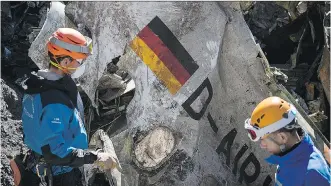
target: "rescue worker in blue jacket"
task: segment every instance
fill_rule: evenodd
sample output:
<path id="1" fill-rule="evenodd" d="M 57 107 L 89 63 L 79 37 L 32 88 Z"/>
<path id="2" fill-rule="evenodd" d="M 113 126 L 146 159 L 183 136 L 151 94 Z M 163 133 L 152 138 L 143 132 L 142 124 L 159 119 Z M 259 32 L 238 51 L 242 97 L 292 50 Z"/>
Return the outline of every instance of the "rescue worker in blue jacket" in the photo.
<path id="1" fill-rule="evenodd" d="M 268 97 L 257 105 L 252 114 L 245 122 L 245 127 L 251 140 L 255 142 L 260 141 L 260 147 L 266 150 L 273 155 L 266 159 L 268 163 L 278 165 L 275 177 L 275 182 L 277 186 L 329 186 L 331 182 L 330 168 L 320 151 L 315 147 L 311 137 L 299 126 L 297 118 L 297 111 L 293 105 L 278 97 Z"/>
<path id="2" fill-rule="evenodd" d="M 116 167 L 117 161 L 108 153 L 87 150 L 88 146 L 87 136 L 84 124 L 84 117 L 83 104 L 75 83 L 72 78 L 78 77 L 84 72 L 85 66 L 84 61 L 92 53 L 92 43 L 90 39 L 84 36 L 79 32 L 70 28 L 59 28 L 51 37 L 47 43 L 47 47 L 50 63 L 48 70 L 39 70 L 36 75 L 31 75 L 24 83 L 23 87 L 26 93 L 23 98 L 23 108 L 22 117 L 24 138 L 24 142 L 31 150 L 27 157 L 23 158 L 22 162 L 17 158 L 9 162 L 14 173 L 14 177 L 15 185 L 26 185 L 30 186 L 42 184 L 70 186 L 81 185 L 80 180 L 78 167 L 87 164 L 91 164 L 95 163 L 104 169 L 110 169 Z M 30 170 L 27 173 L 24 169 Z"/>

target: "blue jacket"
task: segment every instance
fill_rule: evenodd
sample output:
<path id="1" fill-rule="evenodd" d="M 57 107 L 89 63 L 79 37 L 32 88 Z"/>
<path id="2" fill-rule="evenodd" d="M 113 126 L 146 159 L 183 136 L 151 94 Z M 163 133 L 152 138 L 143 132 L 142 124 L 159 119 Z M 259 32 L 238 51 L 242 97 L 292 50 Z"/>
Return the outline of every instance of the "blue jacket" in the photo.
<path id="1" fill-rule="evenodd" d="M 53 174 L 56 175 L 71 171 L 73 167 L 77 167 L 87 163 L 93 163 L 96 158 L 95 157 L 91 158 L 83 157 L 90 155 L 86 150 L 88 147 L 87 135 L 84 126 L 83 119 L 82 102 L 75 84 L 70 77 L 68 78 L 62 78 L 61 81 L 60 86 L 55 86 L 35 94 L 25 94 L 23 98 L 23 108 L 22 117 L 24 137 L 25 144 L 36 153 L 42 155 L 46 161 L 52 165 Z M 67 88 L 71 86 L 75 87 L 71 90 Z M 63 89 L 58 89 L 62 86 Z M 57 83 L 59 82 L 53 81 L 52 82 Z M 77 109 L 80 108 L 81 112 Z"/>
<path id="2" fill-rule="evenodd" d="M 279 156 L 273 155 L 266 159 L 266 161 L 272 164 L 278 164 L 277 171 L 275 177 L 275 181 L 277 186 L 330 186 L 331 183 L 330 168 L 327 163 L 320 151 L 314 146 L 313 142 L 308 134 L 305 134 L 300 144 L 294 149 L 288 153 L 283 156 Z"/>

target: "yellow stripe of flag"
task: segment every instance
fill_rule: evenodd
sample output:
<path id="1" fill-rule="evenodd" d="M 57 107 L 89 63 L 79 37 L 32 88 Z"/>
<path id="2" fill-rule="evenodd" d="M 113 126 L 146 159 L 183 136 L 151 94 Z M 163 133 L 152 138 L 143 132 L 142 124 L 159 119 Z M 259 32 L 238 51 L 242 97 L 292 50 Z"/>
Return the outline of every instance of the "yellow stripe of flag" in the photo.
<path id="1" fill-rule="evenodd" d="M 173 96 L 182 86 L 180 83 L 175 77 L 163 63 L 153 51 L 147 46 L 145 42 L 138 37 L 136 37 L 131 43 L 131 47 L 135 52 L 141 59 L 154 73 L 158 78 L 159 80 L 163 82 Z"/>

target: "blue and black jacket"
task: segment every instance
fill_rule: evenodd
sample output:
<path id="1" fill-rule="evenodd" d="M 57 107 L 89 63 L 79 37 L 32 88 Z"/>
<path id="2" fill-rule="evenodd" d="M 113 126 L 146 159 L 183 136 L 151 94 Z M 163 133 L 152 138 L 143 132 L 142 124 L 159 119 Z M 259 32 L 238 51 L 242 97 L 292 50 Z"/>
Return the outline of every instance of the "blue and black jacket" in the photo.
<path id="1" fill-rule="evenodd" d="M 275 177 L 275 181 L 277 186 L 330 186 L 331 182 L 331 177 L 330 168 L 323 156 L 321 152 L 315 147 L 313 142 L 308 134 L 305 134 L 302 140 L 294 149 L 282 156 L 273 155 L 266 159 L 267 162 L 278 165 L 277 170 Z"/>
<path id="2" fill-rule="evenodd" d="M 43 156 L 44 160 L 52 166 L 53 176 L 71 171 L 73 167 L 78 167 L 84 164 L 91 164 L 97 159 L 96 155 L 87 150 L 88 146 L 87 136 L 83 120 L 83 107 L 81 99 L 75 83 L 69 76 L 60 77 L 58 80 L 50 78 L 51 80 L 45 75 L 44 79 L 35 79 L 29 78 L 28 87 L 25 91 L 25 94 L 23 98 L 23 108 L 22 117 L 24 137 L 25 144 L 36 153 Z M 49 74 L 54 77 L 55 73 L 47 72 Z"/>

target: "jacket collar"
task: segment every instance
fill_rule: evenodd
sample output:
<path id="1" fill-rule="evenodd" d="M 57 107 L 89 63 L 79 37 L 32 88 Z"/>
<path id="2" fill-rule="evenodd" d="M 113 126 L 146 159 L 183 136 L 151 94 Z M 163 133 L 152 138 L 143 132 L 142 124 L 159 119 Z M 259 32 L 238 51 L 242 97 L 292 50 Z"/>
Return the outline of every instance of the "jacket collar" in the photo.
<path id="1" fill-rule="evenodd" d="M 66 75 L 63 76 L 51 71 L 47 70 L 39 70 L 37 73 L 37 75 L 42 77 L 46 79 L 45 81 L 41 80 L 40 81 L 39 83 L 43 90 L 39 92 L 50 90 L 53 89 L 61 90 L 66 94 L 67 94 L 75 107 L 77 107 L 77 98 L 78 90 L 76 84 L 72 78 L 70 76 Z"/>
<path id="2" fill-rule="evenodd" d="M 50 80 L 54 81 L 58 80 L 64 76 L 62 76 L 54 72 L 50 71 L 47 69 L 44 70 L 40 70 L 37 72 L 37 76 L 38 75 L 48 80 Z"/>
<path id="3" fill-rule="evenodd" d="M 272 155 L 269 157 L 265 159 L 268 163 L 280 165 L 283 164 L 291 163 L 299 161 L 303 158 L 304 158 L 310 155 L 313 150 L 314 143 L 313 142 L 310 137 L 307 133 L 305 133 L 303 138 L 298 146 L 290 152 L 289 152 L 283 156 Z"/>

